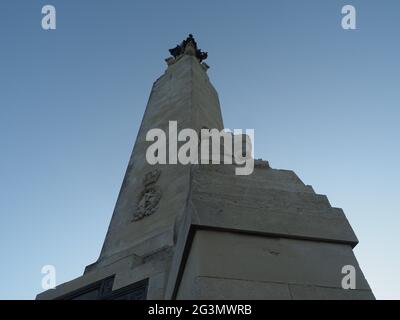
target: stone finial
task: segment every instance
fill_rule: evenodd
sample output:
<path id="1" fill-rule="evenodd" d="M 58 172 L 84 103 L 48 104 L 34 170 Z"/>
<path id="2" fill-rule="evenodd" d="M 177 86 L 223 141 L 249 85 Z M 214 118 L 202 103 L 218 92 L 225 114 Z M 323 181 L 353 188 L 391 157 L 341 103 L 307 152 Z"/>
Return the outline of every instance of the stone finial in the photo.
<path id="1" fill-rule="evenodd" d="M 170 65 L 172 64 L 183 55 L 190 55 L 195 57 L 199 60 L 200 64 L 203 60 L 206 60 L 208 56 L 208 52 L 202 52 L 197 46 L 197 44 L 192 34 L 188 34 L 190 35 L 180 44 L 175 47 L 176 48 L 169 49 L 169 51 L 172 57 L 166 59 L 167 64 Z"/>

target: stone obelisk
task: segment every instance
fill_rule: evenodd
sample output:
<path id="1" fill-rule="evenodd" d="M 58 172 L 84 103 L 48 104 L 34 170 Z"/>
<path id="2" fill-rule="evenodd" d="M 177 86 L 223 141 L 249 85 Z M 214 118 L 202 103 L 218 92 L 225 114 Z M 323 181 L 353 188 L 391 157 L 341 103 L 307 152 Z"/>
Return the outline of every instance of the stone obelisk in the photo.
<path id="1" fill-rule="evenodd" d="M 247 176 L 235 175 L 235 164 L 207 165 L 184 165 L 180 164 L 150 165 L 146 160 L 146 151 L 151 143 L 145 140 L 150 129 L 159 128 L 168 132 L 169 121 L 177 121 L 178 129 L 191 128 L 197 132 L 203 128 L 224 129 L 218 96 L 207 75 L 208 66 L 204 61 L 208 55 L 199 49 L 193 36 L 189 35 L 181 44 L 170 50 L 171 57 L 166 60 L 168 66 L 164 74 L 154 83 L 100 256 L 94 264 L 87 266 L 82 276 L 38 295 L 37 299 L 374 299 L 373 295 L 352 251 L 358 241 L 342 210 L 331 206 L 326 196 L 315 193 L 311 186 L 305 185 L 292 171 L 271 169 L 267 161 L 257 160 L 253 174 Z M 352 289 L 343 289 L 343 268 L 347 266 L 353 267 L 356 287 Z"/>

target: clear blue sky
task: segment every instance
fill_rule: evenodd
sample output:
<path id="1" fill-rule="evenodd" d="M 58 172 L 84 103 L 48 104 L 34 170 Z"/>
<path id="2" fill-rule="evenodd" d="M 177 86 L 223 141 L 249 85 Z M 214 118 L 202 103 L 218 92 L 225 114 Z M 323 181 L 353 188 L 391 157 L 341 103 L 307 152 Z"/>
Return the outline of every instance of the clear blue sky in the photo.
<path id="1" fill-rule="evenodd" d="M 56 265 L 58 284 L 83 274 L 84 266 L 97 260 L 153 81 L 164 72 L 168 50 L 193 32 L 201 49 L 209 52 L 209 75 L 219 93 L 226 128 L 255 128 L 256 157 L 269 160 L 272 168 L 293 169 L 305 183 L 313 185 L 316 192 L 328 195 L 332 205 L 343 208 L 360 241 L 354 252 L 377 298 L 400 298 L 400 256 L 399 252 L 400 202 L 400 127 L 400 39 L 400 1 L 359 0 L 193 1 L 132 1 L 52 0 L 42 1 L 2 0 L 0 4 L 0 235 L 0 298 L 32 299 L 41 290 L 42 266 L 48 264 Z M 57 8 L 57 31 L 41 30 L 41 7 L 51 3 Z M 341 7 L 350 3 L 357 8 L 357 31 L 341 30 Z"/>

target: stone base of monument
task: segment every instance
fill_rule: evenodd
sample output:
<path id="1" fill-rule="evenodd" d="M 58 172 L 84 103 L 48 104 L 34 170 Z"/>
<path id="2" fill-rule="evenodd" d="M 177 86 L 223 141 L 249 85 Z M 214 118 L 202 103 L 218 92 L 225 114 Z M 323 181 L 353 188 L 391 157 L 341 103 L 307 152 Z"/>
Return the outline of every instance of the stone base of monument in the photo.
<path id="1" fill-rule="evenodd" d="M 252 176 L 235 176 L 233 166 L 199 166 L 193 169 L 192 191 L 187 214 L 180 230 L 177 246 L 167 284 L 165 298 L 170 299 L 374 299 L 372 292 L 357 262 L 352 250 L 358 241 L 342 210 L 331 207 L 326 197 L 315 193 L 311 187 L 304 185 L 292 171 L 270 169 L 266 166 L 257 166 Z M 352 290 L 342 288 L 343 266 L 355 266 L 356 288 Z"/>

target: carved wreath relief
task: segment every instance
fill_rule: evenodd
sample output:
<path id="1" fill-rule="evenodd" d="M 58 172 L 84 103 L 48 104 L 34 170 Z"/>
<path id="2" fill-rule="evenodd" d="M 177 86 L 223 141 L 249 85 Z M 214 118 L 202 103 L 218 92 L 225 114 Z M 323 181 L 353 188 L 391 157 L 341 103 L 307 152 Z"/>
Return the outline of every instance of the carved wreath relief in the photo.
<path id="1" fill-rule="evenodd" d="M 158 209 L 158 205 L 161 198 L 161 192 L 160 187 L 156 186 L 156 182 L 157 182 L 161 173 L 160 169 L 155 169 L 155 170 L 148 172 L 143 179 L 144 189 L 141 193 L 136 207 L 136 211 L 133 217 L 133 221 L 137 221 L 147 216 L 151 215 Z"/>

